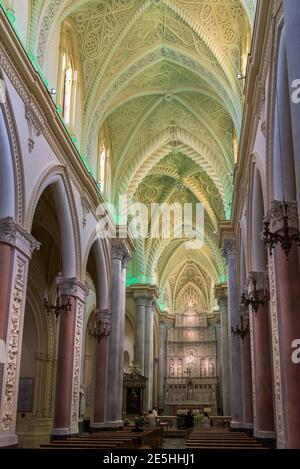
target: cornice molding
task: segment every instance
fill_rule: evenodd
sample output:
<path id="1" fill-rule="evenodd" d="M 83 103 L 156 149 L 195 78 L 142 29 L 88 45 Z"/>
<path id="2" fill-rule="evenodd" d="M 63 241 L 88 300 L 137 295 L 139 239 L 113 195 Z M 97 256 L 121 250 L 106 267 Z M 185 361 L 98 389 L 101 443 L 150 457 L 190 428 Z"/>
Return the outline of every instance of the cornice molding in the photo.
<path id="1" fill-rule="evenodd" d="M 249 157 L 253 151 L 258 124 L 261 117 L 261 112 L 265 97 L 265 84 L 269 62 L 268 54 L 270 47 L 270 43 L 272 36 L 272 31 L 274 4 L 274 0 L 259 0 L 257 10 L 253 34 L 252 45 L 249 57 L 246 74 L 246 81 L 244 93 L 246 98 L 239 147 L 239 151 L 234 178 L 234 186 L 231 219 L 238 223 L 241 209 L 242 211 L 240 194 L 245 183 L 246 183 L 248 171 L 251 160 Z"/>

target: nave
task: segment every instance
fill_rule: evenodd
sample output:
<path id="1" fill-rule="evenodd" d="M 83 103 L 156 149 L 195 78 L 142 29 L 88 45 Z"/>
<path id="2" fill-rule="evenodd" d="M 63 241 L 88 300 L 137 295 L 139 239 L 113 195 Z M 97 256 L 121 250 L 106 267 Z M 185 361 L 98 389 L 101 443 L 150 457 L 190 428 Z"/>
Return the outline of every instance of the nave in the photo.
<path id="1" fill-rule="evenodd" d="M 0 0 L 0 448 L 30 448 L 94 446 L 106 448 L 149 445 L 164 447 L 193 424 L 194 430 L 187 439 L 180 437 L 185 447 L 238 447 L 300 449 L 300 323 L 298 313 L 300 266 L 299 256 L 300 152 L 300 58 L 300 5 L 292 0 Z M 137 420 L 154 428 L 137 437 L 129 432 Z M 214 429 L 206 432 L 208 420 Z"/>

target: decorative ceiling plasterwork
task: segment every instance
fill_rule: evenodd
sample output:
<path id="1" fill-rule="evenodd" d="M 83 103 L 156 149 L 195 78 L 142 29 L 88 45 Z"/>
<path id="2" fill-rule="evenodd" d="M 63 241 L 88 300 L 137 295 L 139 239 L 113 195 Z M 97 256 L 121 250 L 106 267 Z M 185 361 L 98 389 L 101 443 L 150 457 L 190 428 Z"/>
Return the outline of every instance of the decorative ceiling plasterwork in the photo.
<path id="1" fill-rule="evenodd" d="M 112 173 L 113 201 L 117 202 L 119 194 L 127 194 L 128 202 L 139 201 L 148 205 L 152 203 L 202 203 L 205 211 L 204 219 L 205 229 L 204 244 L 201 249 L 189 249 L 185 239 L 137 239 L 137 252 L 129 272 L 133 274 L 155 279 L 164 299 L 167 298 L 171 310 L 185 298 L 195 296 L 204 308 L 211 309 L 213 305 L 213 286 L 226 273 L 226 266 L 217 245 L 216 234 L 218 221 L 225 218 L 230 208 L 232 193 L 232 176 L 234 165 L 234 140 L 239 137 L 243 104 L 243 83 L 238 81 L 237 74 L 244 70 L 255 12 L 256 0 L 34 0 L 29 49 L 37 58 L 43 72 L 47 77 L 47 62 L 45 58 L 55 46 L 62 23 L 68 18 L 73 26 L 83 73 L 83 127 L 81 137 L 81 152 L 87 156 L 92 170 L 96 167 L 95 150 L 100 128 L 105 121 L 111 143 L 113 168 Z M 169 129 L 175 128 L 175 141 Z"/>

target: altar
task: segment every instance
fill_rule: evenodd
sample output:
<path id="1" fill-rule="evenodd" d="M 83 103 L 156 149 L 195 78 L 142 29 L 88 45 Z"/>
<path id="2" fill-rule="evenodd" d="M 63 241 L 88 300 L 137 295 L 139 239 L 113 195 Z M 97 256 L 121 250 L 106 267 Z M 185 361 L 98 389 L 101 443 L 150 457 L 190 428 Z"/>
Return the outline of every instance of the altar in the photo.
<path id="1" fill-rule="evenodd" d="M 216 372 L 216 341 L 215 326 L 208 326 L 207 315 L 203 312 L 199 312 L 190 306 L 181 314 L 176 313 L 173 327 L 168 328 L 167 341 L 167 365 L 164 392 L 164 410 L 167 415 L 176 415 L 178 409 L 188 409 L 199 410 L 199 412 L 207 412 L 211 415 L 217 415 L 217 404 L 218 378 Z"/>

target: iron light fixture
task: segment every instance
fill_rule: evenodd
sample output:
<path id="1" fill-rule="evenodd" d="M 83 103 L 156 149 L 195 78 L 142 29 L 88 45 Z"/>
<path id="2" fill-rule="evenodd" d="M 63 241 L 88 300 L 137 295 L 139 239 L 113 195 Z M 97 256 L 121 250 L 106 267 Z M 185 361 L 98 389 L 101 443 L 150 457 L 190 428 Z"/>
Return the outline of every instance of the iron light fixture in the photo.
<path id="1" fill-rule="evenodd" d="M 243 314 L 241 314 L 240 319 L 240 324 L 236 325 L 235 327 L 231 327 L 231 332 L 233 336 L 240 336 L 240 337 L 244 342 L 244 338 L 248 335 L 250 331 L 249 327 L 249 323 L 247 319 L 246 324 L 245 323 L 244 319 Z"/>
<path id="2" fill-rule="evenodd" d="M 48 291 L 46 289 L 45 291 L 43 305 L 45 310 L 48 315 L 52 313 L 55 315 L 55 316 L 57 320 L 61 313 L 65 313 L 69 311 L 71 311 L 72 306 L 69 294 L 67 297 L 67 302 L 63 303 L 60 286 L 60 281 L 62 280 L 62 276 L 63 275 L 59 274 L 56 281 L 57 283 L 56 297 L 56 301 L 53 305 L 49 303 Z"/>
<path id="3" fill-rule="evenodd" d="M 263 240 L 267 248 L 268 245 L 270 255 L 272 255 L 274 249 L 276 244 L 280 244 L 282 249 L 286 256 L 287 261 L 291 250 L 294 242 L 299 248 L 300 244 L 300 235 L 299 230 L 295 230 L 295 233 L 291 234 L 290 233 L 289 221 L 288 216 L 288 204 L 284 202 L 282 203 L 283 215 L 283 226 L 280 232 L 275 233 L 270 231 L 270 222 L 268 221 L 264 222 Z"/>
<path id="4" fill-rule="evenodd" d="M 257 289 L 257 281 L 258 280 L 254 279 L 250 282 L 252 282 L 253 288 L 251 292 L 247 294 L 243 293 L 241 297 L 241 305 L 247 307 L 251 306 L 252 310 L 257 314 L 259 308 L 265 306 L 266 303 L 270 300 L 270 296 L 268 292 L 264 290 L 263 292 Z"/>

